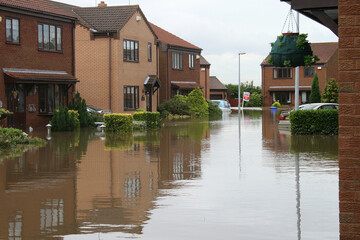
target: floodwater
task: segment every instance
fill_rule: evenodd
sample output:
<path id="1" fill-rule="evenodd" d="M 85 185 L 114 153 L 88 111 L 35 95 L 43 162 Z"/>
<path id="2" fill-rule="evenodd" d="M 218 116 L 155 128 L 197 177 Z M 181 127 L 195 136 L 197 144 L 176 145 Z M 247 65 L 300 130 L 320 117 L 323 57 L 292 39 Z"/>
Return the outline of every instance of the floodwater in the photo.
<path id="1" fill-rule="evenodd" d="M 26 152 L 22 157 L 11 159 L 0 159 L 0 239 L 167 239 L 287 239 L 339 239 L 337 136 L 291 136 L 289 132 L 277 129 L 277 114 L 265 111 L 243 111 L 240 133 L 238 113 L 217 121 L 180 121 L 165 124 L 161 130 L 147 133 L 137 132 L 130 136 L 105 135 L 96 130 L 83 130 L 72 133 L 53 133 L 46 147 Z M 46 132 L 35 132 L 34 135 L 45 137 Z"/>

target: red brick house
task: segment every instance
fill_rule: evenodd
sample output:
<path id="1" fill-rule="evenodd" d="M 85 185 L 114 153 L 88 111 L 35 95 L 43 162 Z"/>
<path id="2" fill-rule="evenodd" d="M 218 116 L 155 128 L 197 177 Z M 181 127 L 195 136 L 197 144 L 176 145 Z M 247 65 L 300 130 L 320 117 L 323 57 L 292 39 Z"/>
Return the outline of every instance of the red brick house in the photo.
<path id="1" fill-rule="evenodd" d="M 308 102 L 313 79 L 316 72 L 318 76 L 320 91 L 323 92 L 326 84 L 330 78 L 338 79 L 338 43 L 334 42 L 330 43 L 312 43 L 311 45 L 314 55 L 318 56 L 320 60 L 314 66 L 306 67 L 300 67 L 299 90 L 299 103 L 303 104 Z M 295 68 L 279 68 L 269 64 L 265 61 L 269 58 L 269 56 L 261 63 L 262 73 L 262 88 L 263 102 L 264 106 L 270 106 L 273 102 L 278 101 L 283 105 L 294 106 L 295 100 Z"/>
<path id="2" fill-rule="evenodd" d="M 205 99 L 210 99 L 210 65 L 211 65 L 201 54 L 200 59 L 200 88 L 202 89 Z"/>
<path id="3" fill-rule="evenodd" d="M 0 48 L 2 55 L 0 59 L 0 106 L 13 112 L 7 119 L 0 122 L 2 126 L 14 127 L 26 130 L 29 126 L 36 127 L 45 126 L 50 120 L 56 108 L 71 101 L 77 80 L 74 76 L 74 29 L 76 18 L 53 5 L 49 1 L 39 0 L 0 0 Z"/>
<path id="4" fill-rule="evenodd" d="M 228 90 L 219 79 L 215 76 L 210 76 L 210 99 L 212 100 L 227 99 L 227 90 Z"/>
<path id="5" fill-rule="evenodd" d="M 160 93 L 160 102 L 171 99 L 174 95 L 179 94 L 186 95 L 194 89 L 201 86 L 200 83 L 200 56 L 202 49 L 178 37 L 155 25 L 150 24 L 158 38 L 159 45 L 158 49 L 159 67 L 159 76 L 161 84 Z"/>

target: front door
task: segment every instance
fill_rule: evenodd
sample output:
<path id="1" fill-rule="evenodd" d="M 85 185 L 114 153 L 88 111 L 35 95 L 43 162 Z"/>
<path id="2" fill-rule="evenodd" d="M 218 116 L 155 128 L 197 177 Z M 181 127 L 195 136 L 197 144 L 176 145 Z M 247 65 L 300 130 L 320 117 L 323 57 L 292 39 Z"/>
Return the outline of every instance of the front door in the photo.
<path id="1" fill-rule="evenodd" d="M 151 112 L 152 110 L 152 98 L 151 89 L 147 89 L 146 94 L 146 111 L 147 111 Z"/>
<path id="2" fill-rule="evenodd" d="M 25 96 L 25 92 L 24 85 L 22 84 L 16 84 L 15 88 L 8 88 L 7 90 L 8 104 L 8 110 L 14 113 L 8 116 L 8 123 L 9 127 L 11 127 L 20 129 L 25 130 L 26 128 L 26 114 L 25 110 L 26 110 Z"/>

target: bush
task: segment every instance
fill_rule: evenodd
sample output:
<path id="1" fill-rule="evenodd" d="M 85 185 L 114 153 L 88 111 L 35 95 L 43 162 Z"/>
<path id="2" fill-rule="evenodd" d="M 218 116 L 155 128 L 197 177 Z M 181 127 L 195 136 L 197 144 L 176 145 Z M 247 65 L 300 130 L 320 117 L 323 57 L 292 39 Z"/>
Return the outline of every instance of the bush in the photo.
<path id="1" fill-rule="evenodd" d="M 312 82 L 312 87 L 311 92 L 309 98 L 309 102 L 312 103 L 317 103 L 321 102 L 321 96 L 319 86 L 318 76 L 316 72 L 314 78 Z"/>
<path id="2" fill-rule="evenodd" d="M 95 123 L 96 122 L 103 122 L 104 120 L 103 121 L 103 116 L 104 114 L 96 112 L 88 112 L 89 121 L 89 125 L 92 126 L 96 127 L 94 126 L 96 126 Z"/>
<path id="3" fill-rule="evenodd" d="M 248 101 L 245 105 L 245 107 L 261 107 L 262 105 L 262 94 L 256 93 L 257 92 L 250 94 L 250 101 Z"/>
<path id="4" fill-rule="evenodd" d="M 187 99 L 189 103 L 190 113 L 192 116 L 201 117 L 208 116 L 209 114 L 209 107 L 207 102 L 206 101 L 200 88 L 196 88 L 190 92 Z"/>
<path id="5" fill-rule="evenodd" d="M 338 84 L 337 84 L 335 79 L 332 78 L 326 85 L 324 91 L 323 95 L 322 96 L 322 102 L 329 103 L 338 103 Z"/>
<path id="6" fill-rule="evenodd" d="M 298 135 L 311 135 L 315 134 L 334 135 L 338 135 L 338 110 L 300 110 L 296 111 L 292 111 L 290 114 L 291 133 Z"/>
<path id="7" fill-rule="evenodd" d="M 188 97 L 181 95 L 175 95 L 173 98 L 163 103 L 158 106 L 158 110 L 162 116 L 166 116 L 170 114 L 175 115 L 190 115 L 189 101 L 188 103 L 187 98 Z"/>
<path id="8" fill-rule="evenodd" d="M 160 113 L 158 112 L 135 112 L 133 115 L 133 116 L 134 121 L 143 121 L 146 123 L 146 127 L 152 129 L 154 129 L 160 126 Z"/>
<path id="9" fill-rule="evenodd" d="M 276 101 L 276 102 L 273 103 L 272 106 L 273 107 L 281 108 L 281 104 L 280 103 Z"/>
<path id="10" fill-rule="evenodd" d="M 55 110 L 54 114 L 51 121 L 52 129 L 54 131 L 72 131 L 80 127 L 79 116 L 78 112 L 74 110 L 68 110 L 68 108 L 63 108 L 60 104 L 60 108 L 57 110 Z"/>
<path id="11" fill-rule="evenodd" d="M 29 137 L 24 133 L 21 130 L 12 128 L 1 128 L 0 126 L 0 152 L 5 152 L 13 149 L 17 149 L 19 144 L 20 145 L 31 145 L 36 146 L 45 145 L 46 141 L 42 139 Z"/>
<path id="12" fill-rule="evenodd" d="M 133 116 L 130 114 L 123 114 L 117 113 L 113 113 L 111 114 L 105 114 L 104 116 L 104 120 L 106 128 L 106 131 L 113 132 L 131 132 L 133 129 Z"/>
<path id="13" fill-rule="evenodd" d="M 209 117 L 212 118 L 221 118 L 222 116 L 222 111 L 216 103 L 209 100 L 207 100 L 207 101 L 209 108 Z"/>
<path id="14" fill-rule="evenodd" d="M 88 127 L 90 124 L 89 118 L 87 110 L 87 107 L 85 99 L 82 99 L 79 92 L 77 92 L 74 99 L 74 104 L 70 103 L 69 105 L 69 109 L 70 109 L 78 111 L 79 115 L 79 120 L 81 128 L 82 127 Z"/>

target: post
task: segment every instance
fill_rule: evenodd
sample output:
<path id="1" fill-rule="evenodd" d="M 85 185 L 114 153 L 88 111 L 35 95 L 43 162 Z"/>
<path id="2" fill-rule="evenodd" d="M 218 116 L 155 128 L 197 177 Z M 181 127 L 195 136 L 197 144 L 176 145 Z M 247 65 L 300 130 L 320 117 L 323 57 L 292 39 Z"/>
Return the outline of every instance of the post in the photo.
<path id="1" fill-rule="evenodd" d="M 295 110 L 298 110 L 299 108 L 299 66 L 295 68 Z M 299 34 L 299 12 L 297 12 L 297 31 Z"/>
<path id="2" fill-rule="evenodd" d="M 239 67 L 238 76 L 238 109 L 239 117 L 240 119 L 240 114 L 241 98 L 241 87 L 240 72 L 240 56 L 246 54 L 245 52 L 239 52 L 239 64 L 238 69 Z"/>

